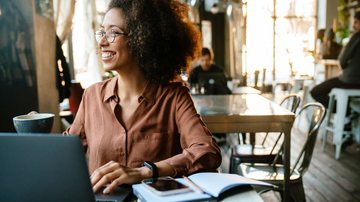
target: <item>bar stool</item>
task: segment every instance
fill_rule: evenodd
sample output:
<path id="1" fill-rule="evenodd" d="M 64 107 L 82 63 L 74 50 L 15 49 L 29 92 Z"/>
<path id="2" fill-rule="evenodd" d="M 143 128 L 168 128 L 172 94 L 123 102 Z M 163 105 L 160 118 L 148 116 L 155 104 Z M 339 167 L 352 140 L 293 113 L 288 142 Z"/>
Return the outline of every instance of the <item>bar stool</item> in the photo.
<path id="1" fill-rule="evenodd" d="M 350 103 L 350 106 L 352 113 L 353 118 L 352 123 L 352 131 L 355 137 L 354 138 L 357 144 L 358 149 L 360 149 L 360 98 L 355 98 L 357 99 L 352 99 Z"/>
<path id="2" fill-rule="evenodd" d="M 322 138 L 322 149 L 324 151 L 327 139 L 327 135 L 329 131 L 333 133 L 333 144 L 336 144 L 335 158 L 339 160 L 342 145 L 345 140 L 351 135 L 351 131 L 344 131 L 344 126 L 347 122 L 346 121 L 346 113 L 348 106 L 349 100 L 352 97 L 360 97 L 360 89 L 349 89 L 333 88 L 329 94 L 329 104 L 326 117 L 325 122 L 324 130 Z M 331 118 L 335 104 L 336 99 L 336 114 L 334 120 L 331 120 Z"/>

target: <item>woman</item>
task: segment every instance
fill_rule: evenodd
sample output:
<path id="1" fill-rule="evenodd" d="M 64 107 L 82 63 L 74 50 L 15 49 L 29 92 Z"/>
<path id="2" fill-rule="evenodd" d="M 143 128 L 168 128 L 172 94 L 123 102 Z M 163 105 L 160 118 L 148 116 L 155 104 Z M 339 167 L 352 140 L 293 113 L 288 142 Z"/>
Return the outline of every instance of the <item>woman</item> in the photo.
<path id="1" fill-rule="evenodd" d="M 110 4 L 100 30 L 96 32 L 96 36 L 105 70 L 113 70 L 119 73 L 117 77 L 93 85 L 85 90 L 82 101 L 73 124 L 65 133 L 80 135 L 87 150 L 89 169 L 94 192 L 107 185 L 103 192 L 108 194 L 117 186 L 123 184 L 132 184 L 147 178 L 162 176 L 180 176 L 203 170 L 216 170 L 221 162 L 220 150 L 197 113 L 187 88 L 178 83 L 171 82 L 183 67 L 187 67 L 199 49 L 199 34 L 186 17 L 186 6 L 175 0 L 113 0 Z"/>

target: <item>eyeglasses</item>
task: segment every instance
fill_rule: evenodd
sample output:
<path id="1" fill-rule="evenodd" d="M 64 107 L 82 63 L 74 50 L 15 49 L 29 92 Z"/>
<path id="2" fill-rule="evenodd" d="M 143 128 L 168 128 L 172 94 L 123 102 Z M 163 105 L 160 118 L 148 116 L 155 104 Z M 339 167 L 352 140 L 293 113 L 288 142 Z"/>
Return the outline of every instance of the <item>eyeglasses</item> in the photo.
<path id="1" fill-rule="evenodd" d="M 113 43 L 116 37 L 120 35 L 127 36 L 127 34 L 123 32 L 117 32 L 113 30 L 110 31 L 110 33 L 108 33 L 102 30 L 99 30 L 95 32 L 95 37 L 97 42 L 98 42 L 99 44 L 105 35 L 106 39 L 109 43 Z"/>

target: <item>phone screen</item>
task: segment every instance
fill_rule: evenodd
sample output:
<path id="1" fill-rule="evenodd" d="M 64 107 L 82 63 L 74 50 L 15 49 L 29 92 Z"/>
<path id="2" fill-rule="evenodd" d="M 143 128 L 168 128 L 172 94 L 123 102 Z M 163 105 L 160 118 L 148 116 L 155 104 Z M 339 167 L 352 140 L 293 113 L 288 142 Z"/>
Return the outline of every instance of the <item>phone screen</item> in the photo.
<path id="1" fill-rule="evenodd" d="M 178 193 L 182 193 L 186 192 L 191 191 L 191 190 L 188 186 L 184 185 L 172 178 L 160 178 L 156 180 L 150 180 L 152 179 L 146 180 L 144 180 L 143 183 L 148 186 L 154 191 L 158 194 L 163 195 L 174 194 Z"/>

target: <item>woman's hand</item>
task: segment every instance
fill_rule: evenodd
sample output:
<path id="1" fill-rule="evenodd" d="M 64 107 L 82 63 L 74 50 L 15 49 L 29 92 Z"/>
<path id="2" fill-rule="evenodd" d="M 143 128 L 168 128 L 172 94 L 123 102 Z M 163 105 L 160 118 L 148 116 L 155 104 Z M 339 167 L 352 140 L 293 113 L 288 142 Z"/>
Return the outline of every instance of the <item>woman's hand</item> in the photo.
<path id="1" fill-rule="evenodd" d="M 124 184 L 132 184 L 140 181 L 147 178 L 151 178 L 152 174 L 151 170 L 145 167 L 137 168 L 131 168 L 123 166 L 116 162 L 111 161 L 106 164 L 102 166 L 95 170 L 91 176 L 91 182 L 93 187 L 93 191 L 96 192 L 107 185 L 103 192 L 104 194 L 108 194 L 118 186 Z"/>

